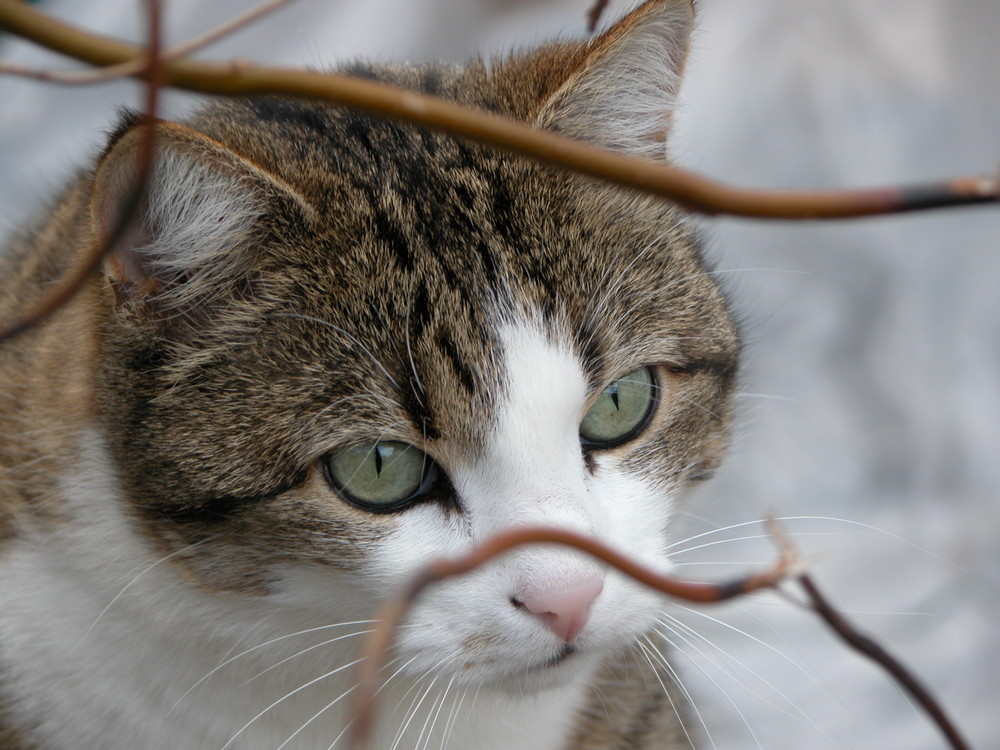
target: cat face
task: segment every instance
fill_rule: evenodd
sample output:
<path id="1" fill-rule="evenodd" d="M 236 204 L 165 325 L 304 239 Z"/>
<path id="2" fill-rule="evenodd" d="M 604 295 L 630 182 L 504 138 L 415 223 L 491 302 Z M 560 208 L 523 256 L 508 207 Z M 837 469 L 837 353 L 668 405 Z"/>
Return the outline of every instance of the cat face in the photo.
<path id="1" fill-rule="evenodd" d="M 436 134 L 315 103 L 259 98 L 212 105 L 187 125 L 163 124 L 154 179 L 141 226 L 110 262 L 96 391 L 102 430 L 127 509 L 141 537 L 185 580 L 212 595 L 251 599 L 300 615 L 304 624 L 366 617 L 428 560 L 463 553 L 494 533 L 521 526 L 554 526 L 590 535 L 664 572 L 669 523 L 682 487 L 711 473 L 725 444 L 738 339 L 721 295 L 702 263 L 696 240 L 673 206 Z M 414 672 L 441 671 L 463 682 L 522 690 L 556 684 L 594 666 L 599 656 L 634 641 L 652 625 L 658 607 L 650 593 L 578 554 L 545 546 L 518 550 L 466 577 L 434 588 L 415 608 L 399 638 L 401 655 Z M 487 107 L 628 152 L 660 150 L 686 42 L 687 3 L 663 2 L 643 6 L 591 47 L 554 46 L 486 68 L 355 68 L 353 72 Z M 110 221 L 127 185 L 139 133 L 125 122 L 103 158 L 94 181 L 93 215 L 99 230 Z M 659 73 L 629 89 L 640 101 L 623 107 L 621 79 L 650 55 L 650 40 L 658 40 Z"/>

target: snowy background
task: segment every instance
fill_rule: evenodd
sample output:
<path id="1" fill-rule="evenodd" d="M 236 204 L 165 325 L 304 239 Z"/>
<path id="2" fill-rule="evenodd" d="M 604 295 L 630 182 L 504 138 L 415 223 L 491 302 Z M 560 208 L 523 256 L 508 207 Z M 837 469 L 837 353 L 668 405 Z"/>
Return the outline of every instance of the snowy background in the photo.
<path id="1" fill-rule="evenodd" d="M 815 561 L 817 577 L 839 605 L 910 664 L 937 693 L 979 750 L 1000 749 L 1000 293 L 1000 209 L 976 208 L 922 215 L 827 224 L 774 224 L 732 219 L 705 221 L 709 247 L 743 322 L 748 343 L 737 444 L 721 477 L 699 492 L 686 524 L 691 535 L 758 519 L 769 511 L 793 518 L 786 524 Z M 701 19 L 673 142 L 679 162 L 726 181 L 764 187 L 873 185 L 990 172 L 1000 163 L 1000 2 L 988 0 L 700 0 Z M 843 649 L 815 619 L 773 596 L 694 613 L 678 611 L 677 644 L 692 660 L 682 666 L 714 745 L 720 750 L 834 748 L 929 750 L 943 746 L 935 732 L 880 672 Z M 464 59 L 546 39 L 554 33 L 582 34 L 587 0 L 302 0 L 206 52 L 204 56 L 323 66 L 354 56 Z M 129 82 L 69 90 L 0 78 L 0 233 L 22 221 L 99 145 L 115 107 L 140 104 L 138 88 Z M 683 573 L 713 577 L 772 557 L 753 523 L 679 544 Z M 138 39 L 137 3 L 126 0 L 47 0 L 40 7 L 106 33 Z M 252 5 L 246 1 L 171 0 L 168 6 L 170 40 L 181 41 Z M 58 61 L 0 36 L 2 58 L 47 66 Z M 181 115 L 192 100 L 174 95 L 166 112 Z M 618 17 L 624 4 L 612 2 L 608 17 Z"/>

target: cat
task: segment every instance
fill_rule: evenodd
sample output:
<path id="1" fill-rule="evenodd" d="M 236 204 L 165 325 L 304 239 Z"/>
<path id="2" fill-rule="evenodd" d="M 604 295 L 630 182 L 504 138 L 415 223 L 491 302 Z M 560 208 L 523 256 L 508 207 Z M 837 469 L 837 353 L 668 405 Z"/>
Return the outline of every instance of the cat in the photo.
<path id="1" fill-rule="evenodd" d="M 346 747 L 358 649 L 376 607 L 428 560 L 462 553 L 499 530 L 529 525 L 555 526 L 594 536 L 656 570 L 669 571 L 669 531 L 685 488 L 710 476 L 726 449 L 739 349 L 737 328 L 684 215 L 667 202 L 433 132 L 312 101 L 264 97 L 213 102 L 184 123 L 160 122 L 154 172 L 136 224 L 79 295 L 44 323 L 0 347 L 0 746 L 7 750 L 261 750 Z M 548 750 L 688 747 L 683 691 L 652 630 L 663 601 L 640 585 L 573 551 L 544 546 L 523 549 L 426 593 L 402 626 L 379 696 L 373 747 Z M 459 66 L 354 64 L 343 72 L 446 97 L 628 154 L 662 159 L 694 21 L 690 0 L 648 0 L 590 42 L 555 42 L 493 62 Z M 62 192 L 42 221 L 16 238 L 2 260 L 0 314 L 8 321 L 101 240 L 132 189 L 144 129 L 126 113 L 94 165 Z"/>

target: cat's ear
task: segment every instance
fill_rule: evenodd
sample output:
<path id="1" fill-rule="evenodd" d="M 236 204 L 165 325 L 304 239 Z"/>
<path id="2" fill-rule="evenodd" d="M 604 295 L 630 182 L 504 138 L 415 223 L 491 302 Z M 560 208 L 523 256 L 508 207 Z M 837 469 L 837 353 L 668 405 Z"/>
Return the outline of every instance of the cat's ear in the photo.
<path id="1" fill-rule="evenodd" d="M 182 124 L 160 121 L 156 123 L 155 151 L 152 174 L 143 200 L 129 230 L 105 261 L 105 271 L 119 300 L 153 304 L 166 315 L 186 315 L 247 274 L 253 262 L 255 245 L 260 239 L 259 222 L 279 201 L 308 213 L 311 209 L 290 186 L 216 141 Z M 120 126 L 96 168 L 91 201 L 91 215 L 95 238 L 98 242 L 112 231 L 131 193 L 136 190 L 140 156 L 146 128 L 133 120 Z"/>
<path id="2" fill-rule="evenodd" d="M 663 158 L 673 110 L 688 53 L 694 17 L 691 0 L 649 0 L 627 15 L 590 44 L 575 70 L 545 103 L 538 114 L 536 125 L 604 147 L 631 155 Z"/>

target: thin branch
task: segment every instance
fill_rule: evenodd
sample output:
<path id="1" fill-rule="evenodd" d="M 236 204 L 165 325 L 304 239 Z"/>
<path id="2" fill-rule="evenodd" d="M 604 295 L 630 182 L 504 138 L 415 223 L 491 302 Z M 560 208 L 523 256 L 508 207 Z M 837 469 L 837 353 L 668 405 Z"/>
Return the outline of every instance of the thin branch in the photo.
<path id="1" fill-rule="evenodd" d="M 16 75 L 52 83 L 72 85 L 82 85 L 106 82 L 115 79 L 139 75 L 149 67 L 148 55 L 144 55 L 116 64 L 85 71 L 58 71 L 31 68 L 0 62 L 0 74 Z M 158 57 L 161 63 L 185 57 L 208 46 L 248 25 L 294 0 L 266 0 L 242 14 L 200 35 L 166 50 Z"/>
<path id="2" fill-rule="evenodd" d="M 74 297 L 93 273 L 97 271 L 103 260 L 123 238 L 142 204 L 152 172 L 155 148 L 155 124 L 162 74 L 159 51 L 161 46 L 162 9 L 159 0 L 146 0 L 148 20 L 148 48 L 151 54 L 143 73 L 147 81 L 144 106 L 144 131 L 136 156 L 136 173 L 135 182 L 121 208 L 113 227 L 106 237 L 98 238 L 93 248 L 70 275 L 64 278 L 59 286 L 32 306 L 17 319 L 0 329 L 0 342 L 15 337 L 46 318 Z"/>
<path id="3" fill-rule="evenodd" d="M 970 750 L 970 747 L 939 703 L 925 686 L 894 657 L 872 638 L 858 631 L 836 610 L 831 606 L 808 575 L 802 574 L 797 579 L 805 590 L 817 614 L 852 648 L 877 663 L 896 680 L 899 685 L 920 705 L 936 724 L 954 750 Z"/>
<path id="4" fill-rule="evenodd" d="M 350 76 L 262 66 L 239 62 L 215 63 L 179 59 L 163 63 L 163 82 L 174 87 L 208 94 L 237 95 L 280 94 L 312 98 L 429 127 L 624 186 L 668 198 L 690 210 L 708 214 L 724 214 L 773 219 L 822 219 L 845 218 L 1000 201 L 1000 188 L 995 177 L 966 177 L 912 187 L 891 187 L 861 190 L 761 191 L 729 187 L 686 171 L 648 160 L 616 154 L 490 113 L 472 110 L 438 98 Z M 65 55 L 100 67 L 120 64 L 145 55 L 141 48 L 87 32 L 43 14 L 18 0 L 0 0 L 0 27 Z"/>
<path id="5" fill-rule="evenodd" d="M 872 638 L 862 633 L 850 624 L 844 616 L 835 609 L 821 593 L 809 575 L 803 571 L 789 571 L 803 587 L 815 612 L 851 647 L 874 661 L 890 674 L 911 697 L 918 702 L 940 729 L 954 750 L 971 750 L 954 724 L 940 705 L 925 686 L 897 660 Z M 767 519 L 768 528 L 784 558 L 801 560 L 779 523 L 773 516 Z"/>
<path id="6" fill-rule="evenodd" d="M 587 28 L 589 33 L 593 34 L 608 4 L 608 0 L 595 0 L 595 1 L 587 13 L 587 18 L 588 24 Z"/>
<path id="7" fill-rule="evenodd" d="M 167 50 L 161 59 L 168 61 L 182 57 L 199 50 L 251 24 L 264 16 L 277 10 L 283 6 L 288 5 L 295 0 L 266 0 L 256 6 L 207 32 Z"/>
<path id="8" fill-rule="evenodd" d="M 431 584 L 469 572 L 513 548 L 529 544 L 552 544 L 574 548 L 602 561 L 648 587 L 676 598 L 701 603 L 722 602 L 757 590 L 774 587 L 788 576 L 789 572 L 795 565 L 795 560 L 784 552 L 773 566 L 758 573 L 720 584 L 688 582 L 655 573 L 594 539 L 559 529 L 523 528 L 498 534 L 481 543 L 461 558 L 433 562 L 417 573 L 399 595 L 385 602 L 375 614 L 376 624 L 365 642 L 359 672 L 353 715 L 352 744 L 357 749 L 365 746 L 372 722 L 378 673 L 394 641 L 397 627 L 418 596 Z"/>

